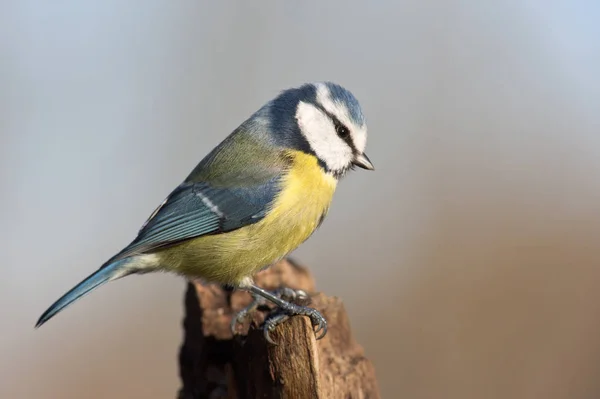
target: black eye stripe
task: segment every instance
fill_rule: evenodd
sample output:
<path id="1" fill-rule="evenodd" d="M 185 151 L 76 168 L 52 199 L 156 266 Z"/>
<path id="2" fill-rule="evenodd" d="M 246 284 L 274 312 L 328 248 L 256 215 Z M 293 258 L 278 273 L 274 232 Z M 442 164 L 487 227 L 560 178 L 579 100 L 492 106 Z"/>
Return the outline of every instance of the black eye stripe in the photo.
<path id="1" fill-rule="evenodd" d="M 325 109 L 319 104 L 314 104 L 316 108 L 322 111 L 326 115 L 330 118 L 334 125 L 337 134 L 351 149 L 354 154 L 358 153 L 357 152 L 351 137 L 349 128 L 342 123 L 337 117 L 329 112 Z"/>

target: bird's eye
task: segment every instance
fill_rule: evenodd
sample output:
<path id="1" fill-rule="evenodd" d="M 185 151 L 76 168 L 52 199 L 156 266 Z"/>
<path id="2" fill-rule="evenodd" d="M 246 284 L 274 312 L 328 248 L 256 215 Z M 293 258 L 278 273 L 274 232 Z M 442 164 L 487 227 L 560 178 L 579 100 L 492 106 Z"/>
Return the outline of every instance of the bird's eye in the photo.
<path id="1" fill-rule="evenodd" d="M 337 123 L 335 126 L 336 132 L 340 138 L 344 139 L 348 137 L 350 132 L 349 131 L 345 126 L 340 123 Z"/>

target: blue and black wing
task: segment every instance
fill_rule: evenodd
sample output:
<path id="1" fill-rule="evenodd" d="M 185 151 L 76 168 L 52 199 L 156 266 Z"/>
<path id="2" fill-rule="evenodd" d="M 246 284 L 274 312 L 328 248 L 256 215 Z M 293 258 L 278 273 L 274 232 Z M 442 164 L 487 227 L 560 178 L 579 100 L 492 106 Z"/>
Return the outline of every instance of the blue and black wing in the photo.
<path id="1" fill-rule="evenodd" d="M 153 213 L 144 224 L 133 242 L 110 260 L 112 261 L 135 254 L 144 253 L 189 239 L 205 235 L 224 233 L 258 222 L 263 218 L 279 192 L 281 179 L 289 165 L 288 160 L 278 152 L 266 148 L 247 134 L 239 131 L 227 139 L 201 162 L 181 185 L 175 189 Z M 244 140 L 245 146 L 235 145 Z M 230 162 L 222 162 L 224 158 Z M 268 155 L 267 150 L 273 151 Z"/>
<path id="2" fill-rule="evenodd" d="M 273 178 L 263 184 L 250 187 L 224 188 L 220 187 L 213 187 L 206 182 L 184 183 L 172 192 L 143 225 L 134 241 L 111 260 L 147 252 L 192 238 L 210 234 L 217 234 L 234 230 L 259 221 L 264 217 L 270 205 L 279 191 L 279 178 Z"/>

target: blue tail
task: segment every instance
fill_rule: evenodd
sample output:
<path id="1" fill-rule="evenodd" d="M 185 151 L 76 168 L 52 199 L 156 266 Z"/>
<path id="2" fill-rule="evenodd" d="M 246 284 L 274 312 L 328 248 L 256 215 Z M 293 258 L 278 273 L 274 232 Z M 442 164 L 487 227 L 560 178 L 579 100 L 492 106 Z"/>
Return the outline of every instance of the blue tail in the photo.
<path id="1" fill-rule="evenodd" d="M 124 265 L 129 262 L 128 258 L 116 261 L 101 268 L 85 279 L 65 294 L 47 309 L 38 320 L 35 327 L 38 328 L 66 307 L 92 290 L 109 281 L 122 277 L 129 273 L 124 273 Z"/>

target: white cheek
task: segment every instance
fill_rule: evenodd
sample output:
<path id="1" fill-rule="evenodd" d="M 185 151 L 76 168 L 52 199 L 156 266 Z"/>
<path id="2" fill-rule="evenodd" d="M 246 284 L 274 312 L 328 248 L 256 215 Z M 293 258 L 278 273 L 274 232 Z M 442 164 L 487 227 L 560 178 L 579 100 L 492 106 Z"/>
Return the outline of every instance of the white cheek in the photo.
<path id="1" fill-rule="evenodd" d="M 350 147 L 335 133 L 335 129 L 329 118 L 319 110 L 311 104 L 300 102 L 297 109 L 296 116 L 301 133 L 305 136 L 311 147 L 320 159 L 324 161 L 331 170 L 341 170 L 347 167 L 351 162 L 353 155 Z"/>

